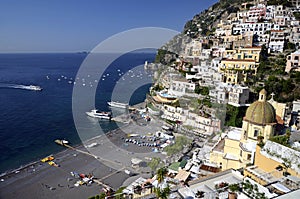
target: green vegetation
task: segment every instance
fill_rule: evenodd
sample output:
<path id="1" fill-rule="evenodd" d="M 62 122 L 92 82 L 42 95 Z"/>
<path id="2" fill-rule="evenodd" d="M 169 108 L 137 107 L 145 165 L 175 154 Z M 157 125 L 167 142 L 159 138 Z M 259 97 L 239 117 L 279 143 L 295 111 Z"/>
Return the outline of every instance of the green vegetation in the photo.
<path id="1" fill-rule="evenodd" d="M 158 51 L 155 58 L 155 63 L 161 63 L 165 65 L 166 65 L 171 62 L 175 61 L 175 58 L 173 57 L 176 57 L 175 53 L 162 49 L 158 49 Z M 166 59 L 167 54 L 168 55 L 173 55 L 171 59 L 170 57 L 170 60 Z"/>
<path id="2" fill-rule="evenodd" d="M 292 7 L 292 3 L 286 0 L 268 0 L 267 4 L 270 5 L 283 5 L 285 7 Z"/>
<path id="3" fill-rule="evenodd" d="M 124 199 L 125 198 L 122 193 L 123 191 L 126 187 L 121 187 L 115 192 L 114 196 L 115 194 L 115 199 Z"/>
<path id="4" fill-rule="evenodd" d="M 289 138 L 290 140 L 291 133 L 289 128 L 288 130 L 287 128 L 286 133 L 285 135 L 274 136 L 270 138 L 270 141 L 272 141 L 285 146 L 290 147 Z"/>
<path id="5" fill-rule="evenodd" d="M 247 107 L 237 107 L 227 104 L 226 109 L 227 110 L 226 112 L 225 125 L 227 126 L 242 127 L 242 123 L 243 117 L 244 117 L 246 113 Z"/>
<path id="6" fill-rule="evenodd" d="M 198 35 L 198 28 L 196 24 L 192 22 L 194 21 L 193 20 L 189 20 L 185 25 L 184 27 L 185 31 L 184 30 L 185 34 L 189 31 L 193 33 L 191 34 L 189 35 L 193 38 L 196 38 Z"/>
<path id="7" fill-rule="evenodd" d="M 113 194 L 115 199 L 123 199 L 125 198 L 122 193 L 122 191 L 127 187 L 121 187 L 114 193 Z M 101 193 L 100 194 L 100 195 L 93 196 L 88 198 L 89 199 L 104 199 L 109 195 L 107 195 L 103 192 Z"/>
<path id="8" fill-rule="evenodd" d="M 285 48 L 289 50 L 294 51 L 296 50 L 296 45 L 294 43 L 288 42 L 285 47 Z"/>
<path id="9" fill-rule="evenodd" d="M 163 189 L 157 188 L 156 187 L 154 191 L 155 193 L 157 198 L 160 199 L 168 199 L 168 197 L 171 191 L 168 185 L 167 187 Z"/>
<path id="10" fill-rule="evenodd" d="M 285 74 L 286 58 L 283 54 L 281 54 L 267 58 L 268 54 L 262 54 L 262 57 L 258 68 L 257 75 L 261 79 L 263 79 L 266 74 L 271 75 L 283 75 Z M 292 45 L 291 43 L 290 46 Z"/>
<path id="11" fill-rule="evenodd" d="M 270 138 L 270 141 L 272 141 L 282 145 L 290 147 L 288 146 L 290 146 L 288 140 L 288 138 L 286 136 L 282 135 L 280 136 L 275 136 Z"/>
<path id="12" fill-rule="evenodd" d="M 280 102 L 289 102 L 297 99 L 300 97 L 299 92 L 299 87 L 297 89 L 297 85 L 299 86 L 299 82 L 298 82 L 291 78 L 286 79 L 284 78 L 279 78 L 275 76 L 271 75 L 265 82 L 265 88 L 270 96 L 271 92 L 275 94 L 275 100 L 279 101 Z M 295 92 L 295 87 L 298 91 L 298 92 Z"/>
<path id="13" fill-rule="evenodd" d="M 160 111 L 160 109 L 155 107 L 152 103 L 148 103 L 147 106 L 149 108 L 153 110 L 154 111 Z"/>
<path id="14" fill-rule="evenodd" d="M 293 12 L 293 14 L 296 19 L 296 20 L 300 20 L 300 12 Z"/>
<path id="15" fill-rule="evenodd" d="M 157 179 L 158 183 L 162 183 L 165 177 L 168 172 L 166 167 L 163 167 L 157 170 L 157 174 L 155 175 L 157 175 Z"/>
<path id="16" fill-rule="evenodd" d="M 200 98 L 198 101 L 199 104 L 204 105 L 210 108 L 212 107 L 212 102 L 211 104 L 210 98 L 207 97 L 202 100 Z"/>
<path id="17" fill-rule="evenodd" d="M 98 195 L 94 196 L 88 198 L 90 199 L 105 199 L 106 198 L 106 194 L 104 193 L 99 194 L 101 195 Z"/>
<path id="18" fill-rule="evenodd" d="M 154 91 L 159 91 L 164 90 L 164 87 L 160 84 L 156 84 L 153 88 Z"/>
<path id="19" fill-rule="evenodd" d="M 180 103 L 179 100 L 175 100 L 171 105 L 171 106 L 176 107 L 180 107 Z"/>
<path id="20" fill-rule="evenodd" d="M 188 106 L 195 111 L 196 111 L 200 108 L 199 107 L 198 99 L 194 98 L 191 98 L 189 103 Z"/>
<path id="21" fill-rule="evenodd" d="M 284 102 L 282 103 L 290 102 L 294 100 L 299 99 L 300 95 L 300 88 L 299 84 L 300 80 L 300 73 L 292 71 L 288 74 L 285 73 L 286 57 L 287 51 L 293 51 L 294 47 L 295 47 L 293 43 L 288 43 L 286 49 L 287 49 L 285 53 L 278 54 L 271 56 L 267 53 L 267 50 L 265 46 L 262 47 L 260 64 L 258 68 L 257 75 L 250 78 L 248 82 L 247 81 L 248 86 L 251 86 L 253 90 L 257 93 L 264 87 L 267 91 L 270 98 L 270 93 L 274 93 L 275 95 L 274 99 L 279 102 Z M 259 81 L 263 84 L 258 84 Z"/>
<path id="22" fill-rule="evenodd" d="M 147 164 L 151 169 L 152 171 L 156 171 L 156 170 L 160 164 L 161 160 L 161 159 L 157 157 L 153 157 L 150 162 L 147 163 Z"/>
<path id="23" fill-rule="evenodd" d="M 183 150 L 184 147 L 190 145 L 192 142 L 192 140 L 184 136 L 180 136 L 176 137 L 175 143 L 166 147 L 165 147 L 164 151 L 167 152 L 168 155 L 172 155 L 178 153 Z"/>
<path id="24" fill-rule="evenodd" d="M 207 87 L 202 87 L 198 85 L 195 87 L 195 93 L 207 96 L 209 93 L 209 88 Z"/>
<path id="25" fill-rule="evenodd" d="M 252 198 L 262 199 L 266 199 L 267 198 L 264 193 L 259 192 L 258 187 L 256 184 L 251 184 L 249 180 L 244 181 L 246 182 L 242 182 L 240 187 L 242 190 L 244 192 L 249 196 Z"/>
<path id="26" fill-rule="evenodd" d="M 290 173 L 288 171 L 289 168 L 291 168 L 291 161 L 286 158 L 283 158 L 283 160 L 282 164 L 285 170 L 283 173 L 284 176 L 290 175 Z"/>

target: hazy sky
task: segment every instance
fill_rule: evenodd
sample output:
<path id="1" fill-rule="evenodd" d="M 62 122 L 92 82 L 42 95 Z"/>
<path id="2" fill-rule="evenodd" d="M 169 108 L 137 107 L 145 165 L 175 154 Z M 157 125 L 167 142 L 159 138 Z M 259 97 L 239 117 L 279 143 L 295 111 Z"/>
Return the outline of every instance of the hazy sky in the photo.
<path id="1" fill-rule="evenodd" d="M 160 27 L 172 29 L 178 31 L 182 31 L 185 22 L 190 19 L 196 14 L 214 4 L 218 0 L 0 0 L 0 52 L 53 52 L 88 51 L 92 49 L 99 43 L 109 37 L 120 32 L 134 28 L 145 27 Z"/>

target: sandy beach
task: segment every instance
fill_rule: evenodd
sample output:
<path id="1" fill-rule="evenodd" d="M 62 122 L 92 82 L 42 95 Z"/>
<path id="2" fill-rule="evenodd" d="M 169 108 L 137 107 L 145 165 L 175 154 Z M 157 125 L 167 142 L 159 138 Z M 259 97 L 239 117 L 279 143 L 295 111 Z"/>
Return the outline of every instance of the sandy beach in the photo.
<path id="1" fill-rule="evenodd" d="M 74 172 L 86 174 L 91 174 L 100 181 L 116 190 L 118 188 L 123 185 L 124 180 L 130 184 L 130 177 L 135 179 L 138 176 L 150 177 L 150 170 L 145 164 L 149 157 L 156 157 L 165 158 L 165 155 L 153 152 L 151 147 L 125 143 L 124 139 L 126 139 L 128 133 L 138 133 L 141 135 L 146 135 L 160 129 L 161 124 L 154 121 L 144 127 L 136 124 L 130 124 L 120 129 L 117 129 L 107 134 L 90 139 L 74 149 L 67 149 L 59 153 L 54 155 L 55 161 L 60 167 L 51 166 L 47 163 L 43 163 L 39 161 L 22 169 L 16 170 L 1 177 L 0 188 L 0 198 L 86 198 L 98 194 L 102 191 L 103 186 L 99 185 L 95 182 L 89 185 L 83 185 L 75 188 L 74 184 L 80 179 L 75 179 L 70 172 Z M 144 166 L 137 168 L 132 168 L 131 158 L 139 158 L 142 162 Z M 131 177 L 123 171 L 126 169 L 129 170 L 136 175 Z M 83 146 L 88 146 L 93 143 L 97 145 L 89 148 Z"/>

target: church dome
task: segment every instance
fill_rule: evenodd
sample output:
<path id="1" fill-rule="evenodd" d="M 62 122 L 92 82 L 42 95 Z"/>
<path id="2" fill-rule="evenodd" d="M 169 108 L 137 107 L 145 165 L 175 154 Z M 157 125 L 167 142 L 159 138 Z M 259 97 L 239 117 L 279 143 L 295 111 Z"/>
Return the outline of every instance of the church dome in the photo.
<path id="1" fill-rule="evenodd" d="M 276 123 L 276 113 L 274 108 L 270 103 L 266 101 L 266 91 L 264 88 L 259 94 L 259 100 L 251 104 L 248 108 L 246 112 L 246 115 L 244 119 L 245 120 L 251 123 L 263 125 L 267 124 Z"/>

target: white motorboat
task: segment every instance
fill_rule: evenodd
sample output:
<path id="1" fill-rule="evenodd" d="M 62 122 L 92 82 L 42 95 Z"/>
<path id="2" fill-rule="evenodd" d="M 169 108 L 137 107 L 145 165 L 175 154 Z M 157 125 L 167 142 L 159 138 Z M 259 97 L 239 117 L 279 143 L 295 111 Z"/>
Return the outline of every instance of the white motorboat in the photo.
<path id="1" fill-rule="evenodd" d="M 111 117 L 111 112 L 107 112 L 99 111 L 95 109 L 91 110 L 90 112 L 86 112 L 87 115 L 91 117 L 103 119 L 107 119 L 110 120 L 112 116 Z"/>
<path id="2" fill-rule="evenodd" d="M 114 107 L 120 108 L 124 108 L 124 109 L 128 108 L 129 104 L 128 106 L 128 103 L 123 103 L 111 101 L 112 102 L 107 102 L 109 106 Z"/>

